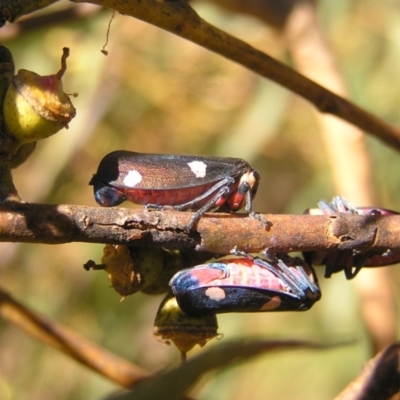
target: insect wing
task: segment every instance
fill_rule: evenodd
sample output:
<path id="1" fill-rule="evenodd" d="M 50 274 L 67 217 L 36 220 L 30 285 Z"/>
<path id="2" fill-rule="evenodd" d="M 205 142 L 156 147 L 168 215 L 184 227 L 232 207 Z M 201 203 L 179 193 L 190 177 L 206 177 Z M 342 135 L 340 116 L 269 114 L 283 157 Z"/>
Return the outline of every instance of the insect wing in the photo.
<path id="1" fill-rule="evenodd" d="M 233 158 L 227 158 L 157 154 L 145 154 L 126 151 L 116 151 L 105 156 L 101 162 L 94 179 L 100 180 L 105 184 L 117 188 L 125 189 L 168 190 L 181 189 L 205 185 L 220 181 L 228 176 L 235 179 L 245 173 L 250 167 L 244 160 Z"/>
<path id="2" fill-rule="evenodd" d="M 318 209 L 307 209 L 303 214 L 318 215 L 329 215 L 337 213 L 342 213 L 364 215 L 380 215 L 384 216 L 391 215 L 399 215 L 399 212 L 382 208 L 372 207 L 355 207 L 344 198 L 339 196 L 335 196 L 330 203 L 324 200 L 318 201 Z"/>
<path id="3" fill-rule="evenodd" d="M 393 250 L 388 250 L 384 252 L 370 251 L 366 252 L 367 254 L 367 259 L 364 264 L 365 266 L 370 267 L 388 266 L 389 265 L 400 263 L 400 252 Z M 356 263 L 361 255 L 357 254 L 354 257 Z"/>
<path id="4" fill-rule="evenodd" d="M 287 293 L 281 292 L 277 292 L 270 290 L 236 286 L 216 287 L 212 286 L 210 287 L 202 287 L 177 295 L 178 304 L 183 311 L 190 315 L 198 316 L 223 313 L 238 312 L 255 312 L 308 310 L 311 305 L 308 300 L 302 301 Z"/>
<path id="5" fill-rule="evenodd" d="M 360 207 L 358 208 L 357 209 L 359 214 L 362 215 L 379 215 L 386 216 L 395 215 L 399 215 L 399 212 L 382 208 L 368 207 Z"/>
<path id="6" fill-rule="evenodd" d="M 224 279 L 229 272 L 226 264 L 214 262 L 216 263 L 211 263 L 197 266 L 193 268 L 184 269 L 175 274 L 169 284 L 171 287 L 174 294 L 176 295 L 183 292 L 196 289 L 201 286 L 205 286 L 211 282 Z"/>
<path id="7" fill-rule="evenodd" d="M 256 264 L 250 259 L 227 259 L 212 263 L 201 265 L 193 268 L 180 271 L 171 279 L 170 284 L 182 310 L 191 315 L 202 315 L 232 312 L 255 312 L 307 310 L 321 295 L 309 296 L 304 292 L 299 296 L 292 292 L 289 288 L 272 269 L 266 269 L 263 264 Z M 304 272 L 303 277 L 307 282 L 303 287 L 309 289 L 308 278 Z"/>

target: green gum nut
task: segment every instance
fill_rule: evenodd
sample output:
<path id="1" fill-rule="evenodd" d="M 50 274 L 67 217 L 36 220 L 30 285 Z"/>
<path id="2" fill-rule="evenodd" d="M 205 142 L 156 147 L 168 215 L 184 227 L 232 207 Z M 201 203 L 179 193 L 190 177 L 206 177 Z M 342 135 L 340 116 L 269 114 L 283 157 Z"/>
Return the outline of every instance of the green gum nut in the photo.
<path id="1" fill-rule="evenodd" d="M 186 361 L 186 353 L 192 349 L 196 345 L 203 346 L 211 339 L 219 335 L 217 332 L 218 328 L 217 317 L 214 315 L 210 315 L 199 317 L 190 316 L 181 310 L 174 296 L 170 293 L 165 297 L 160 306 L 157 313 L 154 324 L 153 335 L 165 344 L 169 344 L 173 342 L 180 352 L 182 361 Z"/>
<path id="2" fill-rule="evenodd" d="M 68 95 L 63 92 L 62 77 L 66 69 L 66 64 L 65 60 L 69 53 L 65 48 L 62 60 L 62 68 L 57 74 L 46 76 L 40 76 L 34 72 L 22 69 L 17 74 L 8 88 L 3 105 L 4 120 L 9 134 L 19 143 L 26 143 L 35 141 L 46 138 L 56 133 L 63 128 L 67 128 L 69 123 L 76 114 L 76 111 Z"/>

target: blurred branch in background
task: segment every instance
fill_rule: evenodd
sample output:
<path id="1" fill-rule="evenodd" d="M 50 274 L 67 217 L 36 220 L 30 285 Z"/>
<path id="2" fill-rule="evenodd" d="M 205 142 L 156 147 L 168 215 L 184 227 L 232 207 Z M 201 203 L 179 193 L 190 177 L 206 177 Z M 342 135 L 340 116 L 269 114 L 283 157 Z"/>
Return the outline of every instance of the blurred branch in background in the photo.
<path id="1" fill-rule="evenodd" d="M 124 14 L 138 18 L 183 37 L 232 60 L 267 78 L 276 82 L 313 103 L 320 111 L 333 114 L 375 135 L 388 144 L 400 150 L 400 129 L 393 127 L 350 102 L 319 85 L 291 69 L 282 63 L 257 50 L 245 43 L 214 27 L 199 17 L 195 11 L 184 1 L 164 2 L 159 2 L 152 0 L 142 3 L 134 1 L 129 3 L 105 0 L 91 1 L 91 3 L 116 10 Z M 88 1 L 74 0 L 78 3 L 84 3 Z"/>
<path id="2" fill-rule="evenodd" d="M 153 377 L 139 385 L 136 389 L 131 392 L 108 397 L 109 400 L 134 400 L 159 399 L 164 398 L 166 392 L 169 396 L 168 399 L 180 399 L 181 394 L 186 392 L 191 389 L 196 382 L 203 374 L 230 364 L 246 361 L 248 359 L 266 353 L 280 351 L 309 349 L 318 350 L 325 350 L 332 349 L 336 347 L 350 344 L 352 342 L 347 342 L 328 344 L 322 344 L 315 342 L 290 340 L 272 341 L 265 341 L 254 339 L 247 339 L 227 342 L 206 351 L 177 368 L 158 376 Z"/>
<path id="3" fill-rule="evenodd" d="M 8 24 L 2 28 L 1 37 L 3 43 L 21 35 L 28 34 L 37 29 L 44 29 L 54 27 L 56 24 L 65 23 L 69 21 L 75 21 L 92 17 L 97 13 L 105 10 L 102 8 L 87 4 L 83 4 L 78 6 L 67 3 L 61 8 L 48 13 L 40 14 L 33 14 L 20 18 L 12 24 Z M 0 10 L 6 8 L 5 2 L 3 0 Z M 52 0 L 51 3 L 58 2 L 58 0 Z M 33 1 L 29 4 L 34 5 Z"/>
<path id="4" fill-rule="evenodd" d="M 397 342 L 378 354 L 365 365 L 360 375 L 343 390 L 334 400 L 386 400 L 400 391 L 400 343 Z"/>
<path id="5" fill-rule="evenodd" d="M 147 374 L 140 368 L 94 344 L 85 339 L 66 327 L 60 325 L 46 317 L 30 310 L 14 299 L 7 293 L 0 289 L 0 314 L 3 319 L 18 326 L 30 335 L 48 345 L 53 347 L 82 364 L 124 387 L 130 387 L 139 381 L 147 377 Z"/>
<path id="6" fill-rule="evenodd" d="M 26 1 L 2 0 L 0 7 L 0 26 L 4 25 L 6 21 L 11 22 L 15 21 L 19 17 L 26 14 L 36 11 L 49 6 L 54 3 L 60 0 L 38 0 Z"/>

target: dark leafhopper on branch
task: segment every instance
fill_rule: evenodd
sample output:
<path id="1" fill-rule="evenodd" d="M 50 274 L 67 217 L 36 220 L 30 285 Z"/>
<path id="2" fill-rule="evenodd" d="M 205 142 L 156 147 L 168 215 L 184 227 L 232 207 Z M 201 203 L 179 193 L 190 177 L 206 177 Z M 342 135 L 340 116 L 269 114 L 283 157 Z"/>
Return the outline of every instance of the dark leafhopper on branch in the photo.
<path id="1" fill-rule="evenodd" d="M 203 214 L 211 210 L 234 212 L 245 207 L 245 212 L 259 220 L 268 228 L 268 222 L 258 214 L 252 212 L 252 202 L 257 190 L 260 178 L 259 173 L 252 168 L 246 161 L 236 158 L 155 154 L 145 154 L 126 151 L 115 151 L 105 156 L 101 162 L 96 173 L 89 183 L 94 186 L 94 196 L 99 205 L 107 207 L 116 206 L 126 201 L 158 209 L 169 207 L 179 211 L 191 210 L 196 212 L 186 228 L 191 229 Z"/>
<path id="2" fill-rule="evenodd" d="M 321 265 L 325 265 L 325 277 L 330 278 L 332 274 L 343 270 L 347 279 L 353 279 L 363 267 L 376 267 L 394 264 L 400 262 L 400 252 L 395 250 L 387 249 L 380 250 L 374 249 L 365 249 L 359 250 L 349 249 L 333 249 L 335 250 L 312 252 L 303 252 L 304 259 L 311 264 Z M 319 208 L 312 209 L 308 209 L 303 213 L 313 215 L 333 215 L 338 213 L 342 213 L 375 217 L 384 217 L 392 215 L 398 215 L 398 212 L 376 207 L 355 207 L 344 198 L 337 196 L 330 203 L 324 200 L 318 202 Z"/>
<path id="3" fill-rule="evenodd" d="M 315 272 L 301 259 L 283 255 L 266 260 L 242 253 L 241 257 L 218 259 L 212 262 L 180 271 L 171 279 L 170 285 L 181 309 L 191 315 L 202 315 L 232 312 L 302 311 L 308 310 L 321 296 Z"/>

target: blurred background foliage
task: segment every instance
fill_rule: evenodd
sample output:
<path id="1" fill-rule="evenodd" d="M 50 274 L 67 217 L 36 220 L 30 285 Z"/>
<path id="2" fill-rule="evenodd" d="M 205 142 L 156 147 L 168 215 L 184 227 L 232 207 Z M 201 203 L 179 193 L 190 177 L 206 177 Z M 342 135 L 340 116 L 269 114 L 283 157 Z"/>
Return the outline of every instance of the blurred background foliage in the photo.
<path id="1" fill-rule="evenodd" d="M 312 107 L 286 90 L 207 50 L 140 21 L 117 14 L 112 24 L 107 58 L 101 53 L 112 12 L 85 5 L 80 7 L 82 18 L 64 21 L 17 33 L 9 26 L 0 30 L 0 39 L 13 53 L 17 68 L 31 69 L 43 75 L 58 71 L 62 46 L 68 46 L 71 51 L 63 87 L 67 93 L 79 92 L 79 97 L 73 100 L 78 113 L 68 129 L 40 143 L 34 155 L 14 173 L 15 181 L 21 197 L 28 202 L 81 204 L 96 206 L 88 183 L 102 157 L 113 150 L 126 149 L 140 152 L 197 154 L 242 157 L 261 173 L 262 181 L 254 206 L 255 210 L 266 213 L 301 213 L 322 198 L 329 199 L 335 194 L 329 166 Z M 331 399 L 356 376 L 371 353 L 353 284 L 340 273 L 328 280 L 322 278 L 322 269 L 318 269 L 323 295 L 322 300 L 306 313 L 234 314 L 219 316 L 219 332 L 230 338 L 259 335 L 265 338 L 282 338 L 328 340 L 355 339 L 354 345 L 325 351 L 299 351 L 264 355 L 251 362 L 207 375 L 192 394 L 197 399 L 217 400 L 254 399 Z M 153 372 L 179 364 L 179 352 L 160 343 L 152 337 L 152 323 L 162 296 L 135 295 L 122 302 L 110 287 L 105 273 L 84 271 L 83 264 L 89 259 L 100 261 L 103 246 L 77 243 L 56 246 L 0 243 L 1 286 L 25 304 L 76 330 L 88 338 Z M 345 0 L 322 0 L 318 2 L 319 23 L 330 40 L 353 101 L 399 127 L 400 4 L 392 0 L 349 1 Z M 29 337 L 17 328 L 0 321 L 0 399 L 97 399 L 116 389 L 115 385 Z M 229 12 L 209 2 L 197 1 L 192 5 L 204 19 L 274 57 L 290 64 L 283 40 L 276 31 L 254 18 Z M 379 206 L 400 211 L 399 188 L 400 158 L 397 153 L 373 138 L 368 138 L 368 147 L 373 159 L 374 181 Z M 40 12 L 44 15 L 72 5 L 60 2 Z M 400 286 L 400 270 L 392 266 L 393 287 Z M 207 346 L 219 345 L 214 339 Z M 196 348 L 189 356 L 203 350 Z"/>

